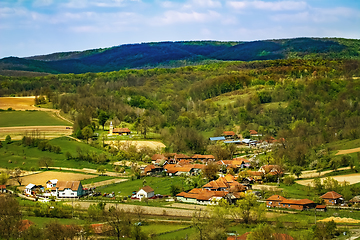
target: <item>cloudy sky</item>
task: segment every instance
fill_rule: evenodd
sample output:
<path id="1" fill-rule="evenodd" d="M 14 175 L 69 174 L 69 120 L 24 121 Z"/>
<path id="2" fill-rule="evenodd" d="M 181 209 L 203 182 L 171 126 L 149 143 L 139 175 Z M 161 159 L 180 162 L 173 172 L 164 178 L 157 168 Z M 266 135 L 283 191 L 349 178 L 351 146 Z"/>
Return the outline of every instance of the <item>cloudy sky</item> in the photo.
<path id="1" fill-rule="evenodd" d="M 11 56 L 16 56 L 20 57 L 47 54 L 55 52 L 74 51 L 115 46 L 123 44 L 162 41 L 205 40 L 236 41 L 245 41 L 300 37 L 336 37 L 360 39 L 360 0 L 175 0 L 171 1 L 161 0 L 0 0 L 0 58 Z"/>

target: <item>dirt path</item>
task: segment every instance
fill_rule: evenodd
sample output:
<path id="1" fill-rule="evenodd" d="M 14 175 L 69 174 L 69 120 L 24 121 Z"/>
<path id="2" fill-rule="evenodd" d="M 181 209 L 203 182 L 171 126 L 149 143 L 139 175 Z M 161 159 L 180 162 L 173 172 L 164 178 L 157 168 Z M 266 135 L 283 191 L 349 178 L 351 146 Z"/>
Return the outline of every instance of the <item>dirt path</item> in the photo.
<path id="1" fill-rule="evenodd" d="M 122 182 L 128 181 L 128 179 L 109 179 L 111 180 L 107 180 L 103 181 L 90 184 L 86 184 L 82 186 L 85 188 L 87 188 L 103 186 L 107 185 L 114 184 Z"/>
<path id="2" fill-rule="evenodd" d="M 320 172 L 320 174 L 315 170 L 310 170 L 308 171 L 302 171 L 302 175 L 299 177 L 304 178 L 313 178 L 317 177 L 322 176 L 328 173 L 333 172 L 333 170 L 329 170 Z M 344 167 L 342 168 L 337 169 L 339 170 L 346 170 L 351 168 L 349 167 Z"/>
<path id="3" fill-rule="evenodd" d="M 330 177 L 336 180 L 340 183 L 344 183 L 344 181 L 345 181 L 350 184 L 360 183 L 360 173 L 353 173 L 355 174 L 340 175 L 336 176 L 332 176 Z M 295 181 L 299 184 L 304 185 L 308 185 L 308 184 L 312 185 L 312 183 L 313 179 L 305 179 L 307 180 L 303 180 Z M 320 178 L 322 182 L 325 178 Z"/>
<path id="4" fill-rule="evenodd" d="M 339 152 L 334 155 L 337 155 L 348 154 L 358 152 L 360 152 L 360 148 L 352 148 L 354 149 L 340 150 L 339 151 Z"/>

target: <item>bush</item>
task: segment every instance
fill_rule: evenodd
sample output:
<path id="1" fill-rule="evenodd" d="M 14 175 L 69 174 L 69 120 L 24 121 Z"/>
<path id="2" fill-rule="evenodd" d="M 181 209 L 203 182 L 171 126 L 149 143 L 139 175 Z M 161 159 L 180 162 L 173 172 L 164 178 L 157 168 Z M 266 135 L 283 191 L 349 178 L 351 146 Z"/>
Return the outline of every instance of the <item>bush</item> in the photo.
<path id="1" fill-rule="evenodd" d="M 287 175 L 289 176 L 285 176 L 283 179 L 283 182 L 284 184 L 289 186 L 290 185 L 294 184 L 295 182 L 295 177 L 291 176 Z"/>

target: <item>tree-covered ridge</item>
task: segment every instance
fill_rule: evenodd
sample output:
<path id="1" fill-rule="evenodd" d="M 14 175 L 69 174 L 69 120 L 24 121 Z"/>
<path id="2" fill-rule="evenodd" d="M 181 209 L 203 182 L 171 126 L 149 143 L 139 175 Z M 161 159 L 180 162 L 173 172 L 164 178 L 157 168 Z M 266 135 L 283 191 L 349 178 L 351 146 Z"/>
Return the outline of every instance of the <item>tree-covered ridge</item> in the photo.
<path id="1" fill-rule="evenodd" d="M 298 60 L 278 60 L 243 62 L 224 62 L 205 65 L 170 69 L 126 70 L 103 73 L 70 74 L 52 75 L 37 77 L 0 77 L 0 96 L 19 95 L 45 95 L 62 111 L 71 115 L 75 121 L 74 129 L 80 133 L 83 128 L 94 125 L 94 119 L 106 118 L 117 119 L 132 125 L 134 130 L 146 133 L 147 129 L 161 134 L 169 149 L 176 152 L 203 153 L 210 151 L 207 147 L 207 141 L 201 136 L 200 131 L 213 131 L 215 135 L 225 130 L 235 130 L 245 134 L 251 129 L 255 129 L 265 137 L 286 138 L 286 142 L 276 155 L 277 161 L 283 161 L 283 165 L 294 165 L 321 164 L 318 156 L 312 151 L 322 144 L 341 139 L 356 139 L 360 137 L 360 107 L 359 103 L 360 89 L 360 60 Z M 215 102 L 225 95 L 232 96 L 232 100 L 222 105 Z"/>
<path id="2" fill-rule="evenodd" d="M 298 38 L 294 39 L 286 39 L 248 42 L 227 42 L 205 41 L 177 42 L 163 42 L 153 43 L 131 44 L 102 49 L 97 49 L 78 52 L 57 53 L 48 55 L 31 57 L 26 59 L 14 58 L 5 58 L 0 60 L 0 70 L 17 70 L 56 73 L 71 73 L 102 72 L 117 71 L 121 69 L 146 69 L 159 67 L 163 67 L 167 68 L 202 64 L 211 61 L 245 61 L 264 60 L 287 59 L 359 59 L 360 53 L 360 41 L 351 39 L 323 38 Z"/>

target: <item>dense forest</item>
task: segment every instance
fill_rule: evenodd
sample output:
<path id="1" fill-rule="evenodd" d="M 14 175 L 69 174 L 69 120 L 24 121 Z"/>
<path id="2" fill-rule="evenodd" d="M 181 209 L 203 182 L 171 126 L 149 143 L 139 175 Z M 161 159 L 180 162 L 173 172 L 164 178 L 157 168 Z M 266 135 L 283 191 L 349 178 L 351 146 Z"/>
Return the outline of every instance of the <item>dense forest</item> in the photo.
<path id="1" fill-rule="evenodd" d="M 342 139 L 360 139 L 360 106 L 359 102 L 360 90 L 360 60 L 291 59 L 291 60 L 274 60 L 243 62 L 223 62 L 177 68 L 158 68 L 146 70 L 125 70 L 103 73 L 65 74 L 34 77 L 18 77 L 0 76 L 0 96 L 14 96 L 43 95 L 57 108 L 70 115 L 75 122 L 74 127 L 75 134 L 81 135 L 81 130 L 88 126 L 95 128 L 96 124 L 104 126 L 106 119 L 117 119 L 130 124 L 145 135 L 148 130 L 159 133 L 167 146 L 167 151 L 190 153 L 207 153 L 209 142 L 203 137 L 202 132 L 214 132 L 214 136 L 225 130 L 233 130 L 240 134 L 246 134 L 251 128 L 263 134 L 264 139 L 272 137 L 285 140 L 273 156 L 273 161 L 286 167 L 296 165 L 315 168 L 328 163 L 327 155 L 318 150 L 323 144 Z"/>
<path id="2" fill-rule="evenodd" d="M 245 61 L 264 60 L 287 59 L 360 59 L 360 41 L 353 39 L 329 38 L 296 38 L 292 39 L 269 40 L 249 42 L 224 42 L 212 41 L 168 42 L 133 44 L 121 45 L 108 48 L 90 50 L 79 52 L 69 52 L 55 53 L 47 55 L 24 58 L 8 57 L 0 60 L 0 74 L 4 75 L 25 74 L 27 73 L 18 71 L 49 73 L 55 74 L 64 73 L 107 72 L 128 69 L 169 68 L 185 66 L 203 65 L 214 62 L 231 61 Z"/>

